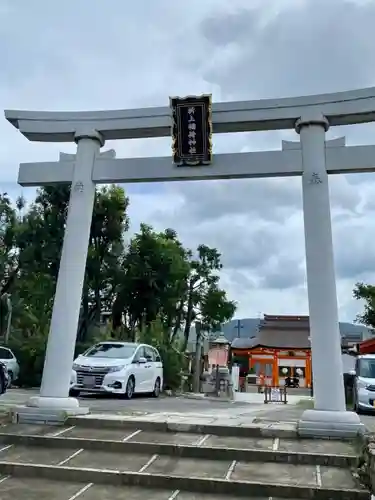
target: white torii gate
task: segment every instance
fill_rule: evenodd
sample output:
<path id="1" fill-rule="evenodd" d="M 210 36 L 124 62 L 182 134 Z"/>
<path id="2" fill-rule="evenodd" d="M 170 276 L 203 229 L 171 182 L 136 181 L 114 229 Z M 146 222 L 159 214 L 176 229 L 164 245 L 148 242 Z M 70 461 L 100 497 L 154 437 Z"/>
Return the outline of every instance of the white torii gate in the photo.
<path id="1" fill-rule="evenodd" d="M 215 155 L 211 165 L 197 167 L 175 166 L 170 157 L 115 159 L 113 152 L 99 153 L 106 140 L 158 137 L 171 135 L 171 113 L 168 107 L 113 111 L 83 112 L 51 112 L 5 111 L 6 118 L 29 140 L 47 142 L 77 142 L 77 155 L 60 155 L 60 162 L 25 163 L 20 165 L 19 183 L 24 186 L 36 186 L 71 182 L 72 188 L 45 362 L 40 396 L 31 398 L 28 404 L 30 412 L 61 411 L 73 414 L 84 412 L 75 398 L 68 397 L 74 351 L 96 184 L 118 182 L 125 183 L 187 180 L 252 178 L 290 176 L 302 176 L 304 223 L 308 294 L 315 402 L 315 409 L 305 411 L 298 427 L 302 435 L 349 435 L 358 433 L 362 428 L 358 415 L 345 411 L 341 350 L 332 239 L 328 178 L 328 174 L 375 171 L 375 146 L 360 146 L 346 147 L 344 138 L 325 142 L 325 134 L 330 126 L 354 124 L 375 121 L 375 88 L 354 91 L 294 98 L 213 104 L 213 133 L 243 132 L 264 130 L 295 129 L 300 135 L 300 143 L 284 141 L 280 151 L 273 151 Z"/>

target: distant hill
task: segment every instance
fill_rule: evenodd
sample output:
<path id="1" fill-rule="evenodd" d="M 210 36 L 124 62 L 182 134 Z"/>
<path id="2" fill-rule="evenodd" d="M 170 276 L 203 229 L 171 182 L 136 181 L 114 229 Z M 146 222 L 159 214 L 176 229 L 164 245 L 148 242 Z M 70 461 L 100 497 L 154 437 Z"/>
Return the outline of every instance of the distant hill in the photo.
<path id="1" fill-rule="evenodd" d="M 249 338 L 257 335 L 257 332 L 260 320 L 259 318 L 245 318 L 240 320 L 241 324 L 240 335 L 238 335 L 238 328 L 237 330 L 238 319 L 235 319 L 223 325 L 221 331 L 230 343 L 235 338 L 239 336 L 243 338 Z M 350 340 L 359 342 L 373 335 L 370 329 L 362 325 L 358 325 L 344 322 L 340 322 L 340 333 L 343 338 L 350 337 Z M 189 340 L 189 350 L 192 349 L 196 339 L 195 329 L 192 327 Z M 212 333 L 212 337 L 216 338 L 216 335 Z"/>

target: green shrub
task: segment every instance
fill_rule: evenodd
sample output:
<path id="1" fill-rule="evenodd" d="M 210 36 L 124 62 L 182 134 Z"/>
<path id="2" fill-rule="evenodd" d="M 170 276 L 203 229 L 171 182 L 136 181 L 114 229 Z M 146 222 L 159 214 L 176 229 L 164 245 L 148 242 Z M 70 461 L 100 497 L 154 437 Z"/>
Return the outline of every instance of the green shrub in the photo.
<path id="1" fill-rule="evenodd" d="M 35 331 L 30 337 L 26 337 L 16 330 L 13 330 L 8 346 L 12 350 L 18 361 L 20 368 L 19 377 L 16 384 L 21 387 L 39 387 L 41 383 L 45 356 L 47 335 L 41 332 Z M 96 338 L 86 342 L 76 342 L 74 358 L 86 351 L 90 347 L 97 342 L 108 339 L 109 336 L 106 332 L 101 334 Z"/>
<path id="2" fill-rule="evenodd" d="M 46 343 L 46 338 L 42 335 L 37 335 L 27 338 L 14 337 L 10 339 L 8 346 L 13 352 L 17 359 L 20 367 L 19 377 L 16 384 L 22 387 L 39 387 L 41 383 L 45 355 Z"/>

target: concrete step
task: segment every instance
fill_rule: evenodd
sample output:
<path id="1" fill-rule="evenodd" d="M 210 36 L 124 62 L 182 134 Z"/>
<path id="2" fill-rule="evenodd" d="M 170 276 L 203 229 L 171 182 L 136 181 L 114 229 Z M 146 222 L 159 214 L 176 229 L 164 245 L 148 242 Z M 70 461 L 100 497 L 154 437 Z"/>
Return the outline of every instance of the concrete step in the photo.
<path id="1" fill-rule="evenodd" d="M 115 415 L 113 416 L 106 414 L 101 415 L 94 414 L 85 416 L 69 417 L 65 423 L 69 426 L 75 426 L 91 428 L 112 429 L 140 429 L 144 431 L 165 432 L 182 432 L 200 434 L 208 434 L 237 437 L 247 437 L 298 438 L 297 423 L 282 423 L 278 422 L 264 423 L 252 423 L 237 425 L 233 425 L 233 421 L 229 421 L 219 425 L 215 423 L 207 423 L 207 419 L 203 419 L 200 423 L 196 418 L 188 419 L 173 418 L 161 416 L 153 420 L 148 415 L 144 416 L 134 417 Z"/>
<path id="2" fill-rule="evenodd" d="M 219 496 L 221 495 L 199 494 L 173 490 L 153 489 L 149 489 L 136 487 L 100 485 L 90 483 L 84 484 L 80 483 L 64 482 L 43 479 L 21 478 L 9 477 L 5 479 L 0 479 L 0 500 L 77 500 L 151 500 L 217 500 L 221 498 L 224 500 L 235 500 L 238 498 L 231 495 Z M 269 497 L 253 497 L 253 500 L 269 500 Z M 278 500 L 280 499 L 274 498 L 271 500 Z"/>
<path id="3" fill-rule="evenodd" d="M 370 494 L 359 486 L 347 470 L 326 467 L 298 466 L 287 464 L 271 464 L 239 462 L 234 464 L 218 461 L 178 459 L 171 457 L 152 457 L 128 455 L 110 456 L 97 456 L 95 461 L 100 460 L 100 468 L 94 466 L 92 452 L 82 452 L 69 460 L 69 464 L 53 465 L 21 462 L 23 458 L 19 456 L 20 461 L 0 461 L 0 473 L 4 476 L 24 478 L 36 478 L 88 484 L 139 486 L 150 489 L 178 490 L 193 493 L 208 493 L 212 495 L 229 495 L 249 498 L 260 497 L 299 498 L 313 498 L 317 500 L 370 500 Z M 20 455 L 22 450 L 14 450 Z"/>
<path id="4" fill-rule="evenodd" d="M 208 435 L 201 436 L 193 444 L 178 444 L 180 436 L 174 434 L 173 438 L 177 443 L 164 443 L 164 434 L 153 433 L 149 438 L 152 442 L 144 441 L 145 437 L 140 433 L 126 441 L 92 438 L 61 436 L 49 436 L 17 435 L 2 433 L 0 437 L 0 442 L 3 446 L 10 445 L 36 447 L 44 447 L 50 449 L 81 449 L 95 451 L 106 451 L 116 453 L 163 455 L 180 458 L 210 459 L 214 456 L 216 460 L 287 463 L 297 465 L 314 465 L 340 467 L 356 467 L 358 463 L 358 458 L 355 450 L 348 445 L 347 451 L 334 449 L 324 453 L 311 452 L 304 449 L 309 447 L 309 443 L 301 443 L 301 450 L 288 450 L 287 442 L 282 442 L 283 451 L 279 449 L 280 445 L 278 438 L 274 440 L 257 440 L 249 438 L 242 438 L 239 443 L 238 438 L 220 438 Z M 137 437 L 142 440 L 137 442 Z"/>
<path id="5" fill-rule="evenodd" d="M 7 499 L 2 493 L 2 488 L 8 488 L 15 482 L 38 478 L 42 481 L 63 481 L 84 488 L 88 485 L 93 485 L 78 495 L 81 500 L 97 491 L 90 488 L 125 487 L 142 487 L 134 498 L 155 498 L 153 489 L 170 499 L 203 499 L 202 495 L 224 495 L 228 498 L 305 498 L 343 500 L 370 499 L 370 493 L 362 488 L 352 472 L 356 468 L 357 446 L 355 442 L 331 440 L 315 440 L 283 438 L 269 436 L 243 437 L 223 435 L 223 429 L 217 434 L 201 434 L 190 431 L 178 432 L 160 432 L 152 426 L 145 429 L 135 428 L 134 422 L 129 426 L 110 427 L 76 426 L 61 427 L 40 425 L 11 425 L 0 427 L 0 499 Z M 41 500 L 43 496 L 34 497 Z"/>

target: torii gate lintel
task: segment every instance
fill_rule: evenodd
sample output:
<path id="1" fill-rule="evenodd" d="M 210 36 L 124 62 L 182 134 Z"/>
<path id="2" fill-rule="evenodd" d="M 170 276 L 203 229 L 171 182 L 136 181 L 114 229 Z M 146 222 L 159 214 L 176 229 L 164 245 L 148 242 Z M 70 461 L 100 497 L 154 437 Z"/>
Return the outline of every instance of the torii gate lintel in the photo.
<path id="1" fill-rule="evenodd" d="M 301 150 L 301 145 L 299 141 L 282 141 L 282 150 L 239 153 L 219 154 L 214 156 L 212 164 L 198 168 L 184 167 L 173 165 L 170 157 L 115 158 L 114 152 L 105 151 L 96 157 L 92 174 L 94 184 L 187 181 L 204 180 L 235 179 L 302 176 L 303 172 Z M 369 172 L 375 172 L 375 146 L 345 146 L 345 137 L 326 141 L 326 169 L 329 175 Z M 60 153 L 59 162 L 49 162 L 20 163 L 18 183 L 24 187 L 72 183 L 75 161 L 75 154 Z"/>

